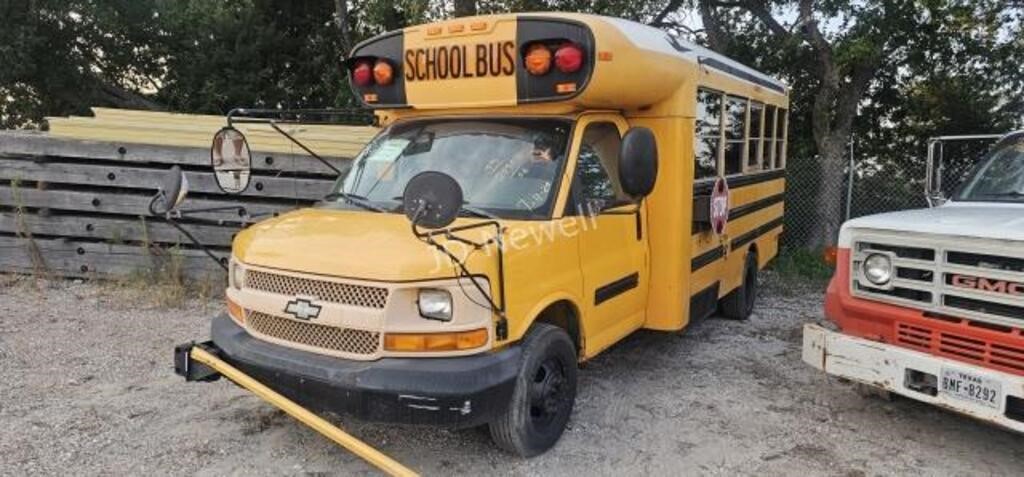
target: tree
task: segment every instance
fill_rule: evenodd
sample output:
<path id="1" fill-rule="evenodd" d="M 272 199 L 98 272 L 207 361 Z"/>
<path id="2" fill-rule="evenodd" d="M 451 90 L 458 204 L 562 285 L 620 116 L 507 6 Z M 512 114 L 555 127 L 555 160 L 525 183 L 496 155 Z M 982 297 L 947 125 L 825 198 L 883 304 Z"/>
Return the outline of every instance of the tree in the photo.
<path id="1" fill-rule="evenodd" d="M 157 21 L 152 15 L 152 1 L 114 1 L 106 2 L 38 0 L 0 2 L 0 71 L 0 127 L 38 126 L 45 114 L 85 114 L 91 104 L 140 109 L 160 109 L 160 105 L 143 92 L 155 88 L 152 80 L 162 66 L 150 49 L 139 47 L 145 40 L 158 34 Z"/>
<path id="2" fill-rule="evenodd" d="M 454 16 L 457 17 L 473 16 L 477 14 L 477 5 L 476 0 L 454 0 Z"/>
<path id="3" fill-rule="evenodd" d="M 764 57 L 755 63 L 782 64 L 781 73 L 794 81 L 794 113 L 798 112 L 803 101 L 821 171 L 814 197 L 817 206 L 812 230 L 816 231 L 808 246 L 822 247 L 835 244 L 843 210 L 845 153 L 859 109 L 873 92 L 899 86 L 905 75 L 917 73 L 921 58 L 915 56 L 940 47 L 953 48 L 956 40 L 972 42 L 969 33 L 990 34 L 999 28 L 998 12 L 1006 10 L 1006 1 L 982 0 L 934 0 L 923 2 L 892 0 L 852 2 L 802 0 L 769 1 L 765 0 L 697 0 L 707 42 L 712 49 L 733 56 L 750 56 L 753 44 Z M 781 19 L 790 12 L 796 18 L 788 24 Z"/>
<path id="4" fill-rule="evenodd" d="M 159 5 L 160 27 L 168 34 L 150 39 L 150 47 L 158 52 L 165 68 L 160 78 L 161 86 L 153 98 L 171 110 L 223 114 L 236 107 L 307 108 L 351 105 L 352 101 L 342 68 L 342 59 L 346 53 L 345 42 L 359 38 L 350 33 L 348 39 L 339 34 L 336 12 L 337 5 L 329 2 L 270 0 L 229 0 L 218 2 L 199 0 L 180 0 Z"/>

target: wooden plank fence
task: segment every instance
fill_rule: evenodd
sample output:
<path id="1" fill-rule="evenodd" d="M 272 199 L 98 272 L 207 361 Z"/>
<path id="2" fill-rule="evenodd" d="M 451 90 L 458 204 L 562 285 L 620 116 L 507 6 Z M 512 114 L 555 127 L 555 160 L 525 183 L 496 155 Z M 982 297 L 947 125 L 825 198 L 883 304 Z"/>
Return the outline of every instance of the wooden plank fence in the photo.
<path id="1" fill-rule="evenodd" d="M 97 109 L 97 121 L 91 122 L 84 118 L 61 118 L 51 133 L 0 131 L 0 272 L 37 273 L 60 276 L 111 277 L 146 271 L 175 269 L 190 277 L 220 276 L 222 269 L 162 218 L 149 216 L 148 205 L 166 171 L 177 164 L 185 171 L 191 191 L 181 210 L 223 206 L 241 206 L 244 212 L 224 211 L 199 215 L 216 223 L 201 222 L 191 217 L 179 220 L 192 234 L 218 255 L 227 258 L 234 235 L 248 224 L 315 202 L 329 191 L 336 177 L 332 171 L 317 160 L 259 132 L 250 142 L 253 152 L 253 178 L 248 190 L 239 195 L 224 194 L 216 185 L 209 162 L 209 146 L 199 147 L 200 138 L 210 141 L 224 119 L 207 116 L 192 119 L 187 115 Z M 373 135 L 373 128 L 339 127 L 331 137 L 331 126 L 319 126 L 305 131 L 312 148 L 350 155 L 327 157 L 334 166 L 345 171 L 353 154 Z M 119 127 L 131 132 L 131 142 L 114 140 Z M 140 121 L 148 120 L 157 124 L 148 131 Z"/>

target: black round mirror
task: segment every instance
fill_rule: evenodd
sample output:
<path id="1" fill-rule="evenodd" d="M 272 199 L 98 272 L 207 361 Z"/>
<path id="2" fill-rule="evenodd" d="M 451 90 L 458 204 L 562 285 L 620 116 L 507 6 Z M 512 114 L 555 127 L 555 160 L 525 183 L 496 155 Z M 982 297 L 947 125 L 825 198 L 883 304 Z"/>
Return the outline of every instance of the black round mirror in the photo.
<path id="1" fill-rule="evenodd" d="M 646 197 L 653 189 L 656 183 L 658 168 L 658 155 L 655 135 L 650 129 L 643 127 L 634 127 L 629 129 L 623 138 L 621 145 L 619 171 L 620 181 L 623 189 L 627 194 L 635 199 Z"/>
<path id="2" fill-rule="evenodd" d="M 246 190 L 251 180 L 251 166 L 252 160 L 250 148 L 244 135 L 239 131 L 231 127 L 225 127 L 218 131 L 214 136 L 210 155 L 216 181 L 221 190 L 230 194 L 237 194 Z"/>
<path id="3" fill-rule="evenodd" d="M 403 206 L 405 214 L 415 225 L 431 229 L 438 229 L 446 227 L 452 223 L 458 215 L 463 203 L 463 191 L 455 179 L 444 173 L 433 171 L 426 171 L 418 174 L 408 181 L 403 193 Z"/>
<path id="4" fill-rule="evenodd" d="M 160 182 L 158 196 L 156 200 L 161 208 L 159 212 L 164 213 L 168 212 L 176 208 L 186 197 L 188 190 L 188 182 L 186 176 L 179 166 L 175 165 L 166 173 Z"/>

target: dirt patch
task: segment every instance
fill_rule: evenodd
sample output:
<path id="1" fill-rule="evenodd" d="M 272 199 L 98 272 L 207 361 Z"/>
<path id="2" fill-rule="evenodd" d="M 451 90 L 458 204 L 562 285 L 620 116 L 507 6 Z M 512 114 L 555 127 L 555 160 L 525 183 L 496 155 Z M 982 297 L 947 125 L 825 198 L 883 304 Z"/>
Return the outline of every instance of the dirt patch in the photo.
<path id="1" fill-rule="evenodd" d="M 1024 466 L 1024 437 L 908 400 L 885 401 L 858 396 L 852 386 L 827 378 L 800 362 L 800 329 L 804 322 L 821 320 L 821 289 L 781 286 L 768 276 L 756 315 L 748 323 L 711 319 L 694 325 L 684 335 L 638 332 L 591 362 L 582 369 L 577 407 L 564 438 L 550 453 L 527 461 L 494 450 L 485 431 L 385 425 L 338 418 L 343 428 L 427 475 L 498 473 L 519 475 L 606 474 L 697 474 L 930 475 L 1017 474 Z M 363 462 L 229 383 L 187 384 L 172 373 L 171 350 L 175 344 L 208 336 L 208 316 L 221 306 L 219 301 L 190 301 L 176 309 L 155 308 L 145 299 L 95 284 L 56 282 L 37 286 L 9 279 L 0 281 L 0 443 L 0 474 L 144 474 L 375 475 Z"/>

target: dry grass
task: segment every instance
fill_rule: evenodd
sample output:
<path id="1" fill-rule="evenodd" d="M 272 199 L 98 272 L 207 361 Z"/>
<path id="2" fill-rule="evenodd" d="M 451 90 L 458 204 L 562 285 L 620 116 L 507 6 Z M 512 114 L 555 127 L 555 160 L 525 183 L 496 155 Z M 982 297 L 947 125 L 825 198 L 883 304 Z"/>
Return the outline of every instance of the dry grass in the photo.
<path id="1" fill-rule="evenodd" d="M 172 250 L 160 264 L 150 269 L 138 270 L 126 276 L 106 281 L 105 291 L 111 294 L 115 293 L 139 305 L 158 308 L 174 308 L 181 307 L 191 300 L 196 300 L 204 305 L 224 295 L 225 279 L 223 274 L 211 274 L 199 277 L 188 277 L 182 267 L 183 260 L 180 254 Z"/>

